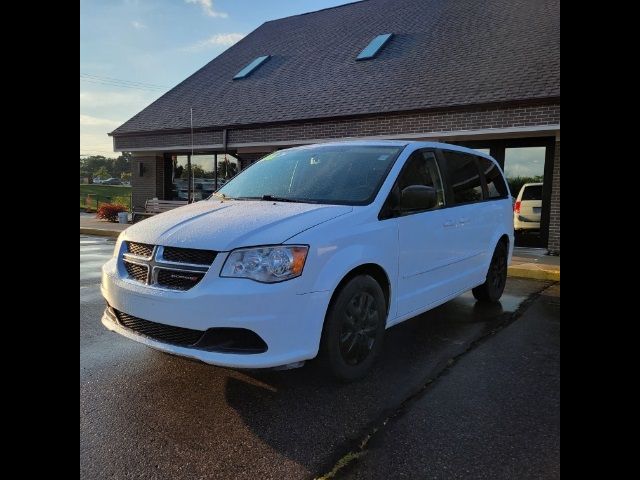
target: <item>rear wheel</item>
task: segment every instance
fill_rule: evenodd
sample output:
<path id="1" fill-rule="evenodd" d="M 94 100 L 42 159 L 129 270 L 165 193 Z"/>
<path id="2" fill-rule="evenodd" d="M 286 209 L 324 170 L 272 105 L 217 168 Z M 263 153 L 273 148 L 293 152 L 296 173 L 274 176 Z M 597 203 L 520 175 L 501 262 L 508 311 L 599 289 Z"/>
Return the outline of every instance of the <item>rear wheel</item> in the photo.
<path id="1" fill-rule="evenodd" d="M 485 282 L 472 290 L 473 295 L 478 301 L 491 302 L 497 302 L 501 297 L 506 284 L 507 272 L 508 250 L 507 244 L 502 241 L 497 245 L 492 258 L 486 278 Z"/>
<path id="2" fill-rule="evenodd" d="M 323 331 L 319 356 L 324 368 L 331 372 L 338 379 L 344 381 L 353 381 L 364 377 L 373 365 L 375 359 L 381 348 L 386 322 L 386 302 L 382 289 L 376 280 L 368 275 L 360 275 L 350 280 L 338 293 L 328 311 Z"/>

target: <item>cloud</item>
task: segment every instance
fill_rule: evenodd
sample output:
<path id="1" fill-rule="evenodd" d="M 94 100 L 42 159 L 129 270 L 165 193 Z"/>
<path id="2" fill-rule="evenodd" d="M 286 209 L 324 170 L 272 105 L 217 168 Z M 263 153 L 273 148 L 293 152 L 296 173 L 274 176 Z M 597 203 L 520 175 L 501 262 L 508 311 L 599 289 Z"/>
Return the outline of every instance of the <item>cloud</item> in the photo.
<path id="1" fill-rule="evenodd" d="M 113 142 L 112 138 L 108 136 L 106 131 L 102 131 L 97 133 L 93 132 L 88 133 L 81 131 L 80 134 L 80 153 L 84 155 L 96 154 L 97 155 L 103 155 L 107 157 L 116 157 L 117 153 L 113 153 Z"/>
<path id="2" fill-rule="evenodd" d="M 110 126 L 114 127 L 119 125 L 124 122 L 111 120 L 103 118 L 96 117 L 88 115 L 80 114 L 80 126 Z"/>
<path id="3" fill-rule="evenodd" d="M 202 8 L 206 15 L 216 18 L 228 18 L 228 13 L 220 12 L 214 9 L 212 0 L 185 0 L 186 3 L 199 4 Z"/>
<path id="4" fill-rule="evenodd" d="M 236 33 L 224 33 L 222 34 L 217 34 L 205 39 L 185 48 L 184 50 L 191 51 L 197 51 L 217 46 L 230 46 L 234 44 L 243 38 L 246 34 Z"/>
<path id="5" fill-rule="evenodd" d="M 146 29 L 147 27 L 146 25 L 141 22 L 137 21 L 132 21 L 131 24 L 135 29 Z"/>

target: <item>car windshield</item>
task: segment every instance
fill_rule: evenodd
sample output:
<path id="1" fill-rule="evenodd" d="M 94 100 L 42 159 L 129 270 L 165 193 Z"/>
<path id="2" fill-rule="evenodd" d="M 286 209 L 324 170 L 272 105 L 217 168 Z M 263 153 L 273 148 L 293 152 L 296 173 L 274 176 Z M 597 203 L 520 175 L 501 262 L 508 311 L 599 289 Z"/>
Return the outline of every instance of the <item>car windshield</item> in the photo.
<path id="1" fill-rule="evenodd" d="M 268 155 L 234 178 L 218 191 L 217 195 L 228 198 L 278 200 L 313 203 L 364 205 L 369 203 L 373 200 L 395 160 L 404 147 L 396 146 L 326 145 L 279 151 Z"/>

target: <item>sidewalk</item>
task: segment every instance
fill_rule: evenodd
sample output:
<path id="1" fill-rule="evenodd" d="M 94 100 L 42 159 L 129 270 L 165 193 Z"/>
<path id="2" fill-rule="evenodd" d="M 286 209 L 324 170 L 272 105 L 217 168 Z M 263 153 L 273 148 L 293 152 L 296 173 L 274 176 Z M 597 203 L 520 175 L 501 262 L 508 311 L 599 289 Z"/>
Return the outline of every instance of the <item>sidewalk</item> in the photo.
<path id="1" fill-rule="evenodd" d="M 116 237 L 130 225 L 124 224 L 114 223 L 98 219 L 95 217 L 95 213 L 88 213 L 80 212 L 80 234 L 95 235 L 112 237 Z"/>
<path id="2" fill-rule="evenodd" d="M 546 254 L 546 249 L 540 248 L 525 248 L 515 247 L 512 258 L 512 262 L 508 269 L 508 276 L 545 280 L 560 281 L 560 256 L 550 256 Z"/>
<path id="3" fill-rule="evenodd" d="M 416 399 L 409 403 L 375 433 L 362 451 L 350 455 L 356 459 L 335 478 L 370 479 L 403 478 L 407 479 L 440 478 L 472 479 L 559 478 L 560 456 L 560 285 L 556 284 L 544 291 L 519 318 L 460 357 Z"/>
<path id="4" fill-rule="evenodd" d="M 508 276 L 544 280 L 560 281 L 560 257 L 546 255 L 546 249 L 536 248 L 523 248 L 515 247 L 511 264 L 508 270 Z M 116 237 L 130 225 L 109 222 L 102 220 L 96 219 L 95 214 L 91 214 L 80 212 L 80 233 L 83 234 Z"/>

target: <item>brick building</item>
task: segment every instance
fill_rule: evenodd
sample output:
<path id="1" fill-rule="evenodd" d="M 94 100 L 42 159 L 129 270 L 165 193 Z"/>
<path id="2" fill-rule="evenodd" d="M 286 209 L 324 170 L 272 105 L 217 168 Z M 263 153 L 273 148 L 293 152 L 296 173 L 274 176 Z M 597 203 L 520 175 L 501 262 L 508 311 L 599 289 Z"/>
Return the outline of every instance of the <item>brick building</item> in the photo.
<path id="1" fill-rule="evenodd" d="M 111 133 L 115 150 L 134 152 L 132 182 L 134 207 L 142 207 L 146 198 L 184 198 L 184 166 L 191 163 L 200 190 L 206 192 L 215 178 L 227 177 L 273 150 L 296 145 L 348 138 L 424 139 L 456 143 L 488 151 L 501 163 L 510 181 L 544 181 L 540 243 L 552 253 L 560 253 L 560 96 L 559 73 L 559 0 L 367 0 L 265 23 Z M 368 47 L 374 53 L 370 58 L 356 59 Z"/>

